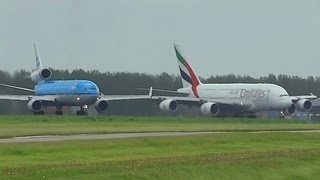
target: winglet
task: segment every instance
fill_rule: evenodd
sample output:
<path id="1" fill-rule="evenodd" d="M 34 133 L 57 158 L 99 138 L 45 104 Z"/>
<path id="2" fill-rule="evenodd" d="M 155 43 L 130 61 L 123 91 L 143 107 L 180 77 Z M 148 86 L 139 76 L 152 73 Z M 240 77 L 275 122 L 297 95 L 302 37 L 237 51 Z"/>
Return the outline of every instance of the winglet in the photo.
<path id="1" fill-rule="evenodd" d="M 317 96 L 310 92 L 310 97 L 311 95 L 312 99 L 317 99 Z"/>
<path id="2" fill-rule="evenodd" d="M 151 97 L 149 98 L 152 98 L 152 93 L 153 87 L 151 85 L 149 92 L 149 94 L 147 94 Z"/>
<path id="3" fill-rule="evenodd" d="M 34 46 L 36 61 L 36 65 L 38 69 L 42 67 L 42 64 L 40 54 L 37 46 L 35 42 L 34 44 Z"/>

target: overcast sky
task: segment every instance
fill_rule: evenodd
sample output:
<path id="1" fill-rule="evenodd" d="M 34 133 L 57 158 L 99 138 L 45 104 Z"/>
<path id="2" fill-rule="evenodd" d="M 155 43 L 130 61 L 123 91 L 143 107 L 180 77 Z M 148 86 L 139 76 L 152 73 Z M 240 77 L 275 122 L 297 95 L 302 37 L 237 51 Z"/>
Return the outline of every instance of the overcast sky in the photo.
<path id="1" fill-rule="evenodd" d="M 165 72 L 172 74 L 178 74 L 178 69 L 173 47 L 174 41 L 181 44 L 196 72 L 202 77 L 206 78 L 212 75 L 223 75 L 233 73 L 239 75 L 266 76 L 270 73 L 275 74 L 285 74 L 303 76 L 320 76 L 320 1 L 316 0 L 190 0 L 63 0 L 0 0 L 0 69 L 11 72 L 22 69 L 30 70 L 35 67 L 33 45 L 34 41 L 38 44 L 43 64 L 56 69 L 67 69 L 72 70 L 78 68 L 89 70 L 96 69 L 103 72 L 142 72 L 154 74 Z"/>

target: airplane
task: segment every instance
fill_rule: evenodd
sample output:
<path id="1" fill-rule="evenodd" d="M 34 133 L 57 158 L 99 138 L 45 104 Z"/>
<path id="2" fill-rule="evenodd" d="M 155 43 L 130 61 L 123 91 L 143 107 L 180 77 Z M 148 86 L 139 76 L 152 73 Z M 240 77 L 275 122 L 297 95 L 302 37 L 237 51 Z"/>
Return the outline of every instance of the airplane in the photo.
<path id="1" fill-rule="evenodd" d="M 311 110 L 312 106 L 311 100 L 318 98 L 310 92 L 310 95 L 298 96 L 289 96 L 288 92 L 282 87 L 276 84 L 260 83 L 240 83 L 208 84 L 202 83 L 188 61 L 186 56 L 183 51 L 181 45 L 177 44 L 174 44 L 174 48 L 176 55 L 183 87 L 174 91 L 158 89 L 150 89 L 151 99 L 158 100 L 160 109 L 169 112 L 174 112 L 178 110 L 178 106 L 181 104 L 200 107 L 200 112 L 204 115 L 209 115 L 213 116 L 222 115 L 220 116 L 229 115 L 238 115 L 249 114 L 250 116 L 257 112 L 266 111 L 278 111 L 282 113 L 291 114 L 297 110 L 302 111 L 307 111 Z M 176 93 L 181 96 L 152 96 L 152 91 Z"/>
<path id="2" fill-rule="evenodd" d="M 98 86 L 94 82 L 87 80 L 50 80 L 52 75 L 52 71 L 42 65 L 39 50 L 35 43 L 34 47 L 36 59 L 36 68 L 32 72 L 30 77 L 36 84 L 34 88 L 35 89 L 31 89 L 5 84 L 0 83 L 0 86 L 21 90 L 29 92 L 34 93 L 34 95 L 0 95 L 0 100 L 6 100 L 27 101 L 27 107 L 36 115 L 44 115 L 44 108 L 50 106 L 55 106 L 57 110 L 56 109 L 55 115 L 63 115 L 62 106 L 79 106 L 80 110 L 75 114 L 80 115 L 87 115 L 86 109 L 88 105 L 94 105 L 95 109 L 99 112 L 104 112 L 108 109 L 109 101 L 131 100 L 138 99 L 145 99 L 151 97 L 147 95 L 103 95 Z"/>

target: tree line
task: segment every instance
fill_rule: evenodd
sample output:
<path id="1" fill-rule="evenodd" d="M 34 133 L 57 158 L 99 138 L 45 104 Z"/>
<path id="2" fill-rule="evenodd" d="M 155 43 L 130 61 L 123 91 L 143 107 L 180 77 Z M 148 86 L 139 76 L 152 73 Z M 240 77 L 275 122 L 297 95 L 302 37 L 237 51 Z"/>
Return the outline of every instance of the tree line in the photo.
<path id="1" fill-rule="evenodd" d="M 147 91 L 136 90 L 139 88 L 146 88 L 153 87 L 159 89 L 175 90 L 182 87 L 181 78 L 177 75 L 169 74 L 164 72 L 160 74 L 135 73 L 129 72 L 101 72 L 96 70 L 86 71 L 80 69 L 76 69 L 71 71 L 67 70 L 62 70 L 52 69 L 52 80 L 66 80 L 83 79 L 90 80 L 96 83 L 104 94 L 147 94 Z M 315 77 L 311 76 L 304 78 L 298 76 L 286 75 L 281 74 L 277 76 L 273 74 L 266 76 L 258 77 L 244 76 L 232 74 L 226 75 L 213 75 L 208 78 L 200 78 L 203 83 L 271 83 L 279 85 L 285 88 L 290 95 L 305 95 L 313 92 L 316 95 L 320 95 L 320 77 Z M 0 70 L 0 83 L 10 84 L 32 89 L 34 88 L 35 83 L 31 81 L 30 76 L 31 72 L 26 70 L 22 70 L 11 73 L 6 71 Z M 113 114 L 121 113 L 128 114 L 132 113 L 143 114 L 157 114 L 161 113 L 158 109 L 157 105 L 145 103 L 146 102 L 134 102 L 137 103 L 133 108 L 123 104 L 126 102 L 116 102 L 115 106 L 107 112 Z M 0 113 L 5 113 L 18 107 L 26 108 L 24 106 L 13 103 L 15 108 L 7 107 L 12 102 L 5 101 L 1 101 L 0 108 Z M 0 87 L 0 94 L 28 94 L 28 92 L 23 92 L 19 90 L 15 90 L 8 88 Z M 24 108 L 24 112 L 28 112 L 28 110 Z"/>

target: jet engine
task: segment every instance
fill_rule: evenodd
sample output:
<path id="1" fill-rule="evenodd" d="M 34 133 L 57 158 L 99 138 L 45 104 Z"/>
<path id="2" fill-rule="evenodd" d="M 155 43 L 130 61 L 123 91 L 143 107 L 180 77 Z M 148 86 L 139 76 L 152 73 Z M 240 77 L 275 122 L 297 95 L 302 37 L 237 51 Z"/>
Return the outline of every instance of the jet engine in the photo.
<path id="1" fill-rule="evenodd" d="M 43 106 L 42 101 L 38 100 L 31 100 L 27 103 L 27 107 L 34 112 L 40 112 L 43 108 Z"/>
<path id="2" fill-rule="evenodd" d="M 201 113 L 205 115 L 211 115 L 215 116 L 218 115 L 219 111 L 219 105 L 215 103 L 211 102 L 207 102 L 207 103 L 202 104 L 200 108 Z"/>
<path id="3" fill-rule="evenodd" d="M 44 69 L 40 69 L 33 72 L 32 73 L 30 77 L 31 77 L 32 81 L 37 82 L 48 80 L 50 79 L 52 75 L 52 71 L 51 70 L 47 68 L 42 68 Z"/>
<path id="4" fill-rule="evenodd" d="M 173 112 L 177 111 L 178 108 L 178 104 L 176 100 L 168 99 L 163 101 L 159 104 L 160 109 L 167 112 Z"/>
<path id="5" fill-rule="evenodd" d="M 287 110 L 286 108 L 286 113 L 291 114 L 293 114 L 296 110 L 297 108 L 295 104 L 293 102 L 292 104 Z"/>
<path id="6" fill-rule="evenodd" d="M 104 100 L 97 100 L 99 101 L 95 102 L 94 107 L 95 105 L 95 109 L 99 112 L 105 112 L 108 108 L 109 104 L 108 101 Z"/>
<path id="7" fill-rule="evenodd" d="M 300 111 L 310 111 L 312 108 L 312 102 L 310 100 L 306 99 L 300 99 L 300 100 L 296 102 L 297 110 Z"/>

